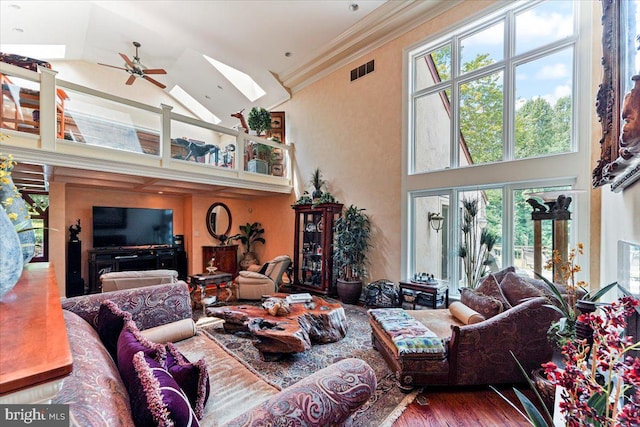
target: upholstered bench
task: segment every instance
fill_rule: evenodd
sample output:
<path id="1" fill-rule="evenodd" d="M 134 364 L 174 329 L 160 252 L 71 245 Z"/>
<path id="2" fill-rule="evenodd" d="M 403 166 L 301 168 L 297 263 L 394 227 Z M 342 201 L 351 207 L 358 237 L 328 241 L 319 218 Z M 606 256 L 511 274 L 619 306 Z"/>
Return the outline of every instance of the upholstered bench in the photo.
<path id="1" fill-rule="evenodd" d="M 405 392 L 415 387 L 519 383 L 525 380 L 511 353 L 522 363 L 526 371 L 531 371 L 551 358 L 552 348 L 547 336 L 547 331 L 551 323 L 559 318 L 559 313 L 549 307 L 548 290 L 544 282 L 514 273 L 512 267 L 485 277 L 480 286 L 473 290 L 461 289 L 461 301 L 452 302 L 448 309 L 422 310 L 406 310 L 394 308 L 369 310 L 369 320 L 372 332 L 372 344 L 381 354 L 396 377 L 400 388 Z"/>
<path id="2" fill-rule="evenodd" d="M 409 391 L 417 384 L 446 382 L 449 374 L 448 349 L 452 324 L 460 325 L 464 324 L 450 314 L 449 309 L 435 310 L 405 310 L 397 308 L 388 309 L 372 309 L 368 311 L 372 334 L 372 344 L 383 356 L 388 364 L 395 373 L 399 388 L 404 391 Z M 422 335 L 426 342 L 424 346 L 419 346 L 420 338 L 416 339 L 415 335 Z M 427 313 L 430 326 L 425 326 L 424 319 Z M 406 325 L 405 336 L 399 335 Z"/>

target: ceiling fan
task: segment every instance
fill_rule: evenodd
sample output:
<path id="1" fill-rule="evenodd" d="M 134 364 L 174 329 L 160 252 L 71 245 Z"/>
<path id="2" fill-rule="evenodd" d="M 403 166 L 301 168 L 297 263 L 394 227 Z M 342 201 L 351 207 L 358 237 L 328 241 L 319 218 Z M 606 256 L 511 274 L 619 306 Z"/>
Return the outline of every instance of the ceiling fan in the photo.
<path id="1" fill-rule="evenodd" d="M 125 85 L 132 85 L 137 78 L 142 78 L 154 84 L 162 89 L 166 88 L 165 85 L 148 76 L 148 74 L 166 74 L 165 69 L 148 69 L 142 64 L 138 55 L 138 48 L 142 45 L 134 40 L 133 44 L 136 50 L 133 60 L 129 59 L 127 55 L 120 53 L 119 54 L 125 62 L 124 67 L 122 67 L 100 63 L 97 64 L 100 65 L 118 69 L 127 71 L 130 75 Z"/>

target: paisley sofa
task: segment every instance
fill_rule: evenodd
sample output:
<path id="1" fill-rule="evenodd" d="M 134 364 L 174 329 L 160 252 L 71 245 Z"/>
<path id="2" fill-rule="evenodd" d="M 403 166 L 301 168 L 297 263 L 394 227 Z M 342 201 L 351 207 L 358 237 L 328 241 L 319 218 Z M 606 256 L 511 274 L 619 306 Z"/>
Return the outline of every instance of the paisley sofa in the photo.
<path id="1" fill-rule="evenodd" d="M 553 349 L 547 337 L 548 327 L 561 316 L 558 312 L 548 307 L 551 302 L 550 291 L 545 283 L 516 273 L 511 267 L 486 277 L 476 290 L 462 289 L 461 300 L 451 304 L 449 308 L 432 310 L 374 309 L 369 310 L 369 319 L 372 330 L 372 343 L 381 353 L 396 376 L 400 388 L 404 391 L 421 386 L 482 385 L 508 383 L 520 383 L 525 380 L 510 352 L 514 354 L 528 373 L 551 359 Z"/>
<path id="2" fill-rule="evenodd" d="M 73 371 L 64 381 L 61 389 L 51 403 L 70 404 L 71 425 L 84 427 L 95 426 L 133 426 L 130 398 L 113 359 L 98 335 L 98 314 L 103 300 L 110 300 L 122 310 L 129 313 L 141 332 L 166 326 L 172 331 L 171 325 L 193 322 L 188 286 L 182 282 L 68 298 L 61 301 L 73 358 Z M 261 401 L 251 400 L 248 390 L 242 405 L 247 411 L 231 420 L 223 422 L 209 411 L 212 402 L 226 397 L 226 390 L 212 388 L 199 425 L 216 426 L 220 425 L 235 426 L 295 424 L 300 426 L 349 424 L 352 414 L 370 398 L 377 386 L 374 371 L 363 360 L 350 358 L 342 360 L 311 375 L 286 389 L 279 392 L 275 389 Z M 208 353 L 202 346 L 215 346 L 218 352 L 223 351 L 212 341 L 193 329 L 188 327 L 173 337 L 177 339 L 188 337 L 176 345 L 193 340 L 200 352 Z M 214 363 L 207 363 L 209 378 L 216 368 Z M 249 369 L 238 362 L 236 369 Z"/>

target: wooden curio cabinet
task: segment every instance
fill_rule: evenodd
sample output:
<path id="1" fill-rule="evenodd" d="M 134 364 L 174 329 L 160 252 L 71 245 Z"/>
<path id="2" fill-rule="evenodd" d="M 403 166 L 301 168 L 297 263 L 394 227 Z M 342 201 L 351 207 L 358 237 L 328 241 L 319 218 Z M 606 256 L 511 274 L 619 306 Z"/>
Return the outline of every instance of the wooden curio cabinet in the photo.
<path id="1" fill-rule="evenodd" d="M 335 293 L 333 287 L 333 261 L 332 257 L 333 229 L 335 220 L 340 216 L 343 205 L 336 203 L 326 203 L 314 206 L 310 204 L 302 205 L 294 205 L 295 217 L 294 256 L 293 264 L 294 274 L 293 283 L 294 287 L 311 292 L 325 295 Z"/>

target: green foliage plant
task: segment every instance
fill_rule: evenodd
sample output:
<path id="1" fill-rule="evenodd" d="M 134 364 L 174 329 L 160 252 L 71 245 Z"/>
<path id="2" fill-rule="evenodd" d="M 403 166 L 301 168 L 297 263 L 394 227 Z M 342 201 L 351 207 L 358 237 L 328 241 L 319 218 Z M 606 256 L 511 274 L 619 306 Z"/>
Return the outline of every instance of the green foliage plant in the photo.
<path id="1" fill-rule="evenodd" d="M 319 198 L 312 201 L 312 205 L 314 206 L 325 203 L 337 203 L 335 198 L 332 194 L 328 192 L 324 192 Z"/>
<path id="2" fill-rule="evenodd" d="M 354 281 L 361 280 L 367 273 L 366 269 L 368 262 L 367 254 L 371 245 L 370 241 L 371 237 L 371 223 L 368 215 L 363 212 L 366 209 L 361 209 L 351 204 L 334 223 L 334 233 L 333 256 L 334 268 L 337 272 L 337 277 L 342 280 L 349 281 Z"/>
<path id="3" fill-rule="evenodd" d="M 267 109 L 261 108 L 253 107 L 249 113 L 247 123 L 251 129 L 256 131 L 258 135 L 260 135 L 267 131 L 271 129 L 271 114 Z"/>
<path id="4" fill-rule="evenodd" d="M 465 198 L 461 201 L 464 209 L 461 226 L 461 230 L 463 234 L 461 243 L 458 252 L 459 257 L 462 258 L 465 275 L 467 283 L 467 287 L 474 289 L 478 284 L 480 280 L 486 273 L 488 264 L 491 262 L 489 256 L 497 240 L 497 236 L 486 229 L 488 228 L 479 226 L 478 209 L 478 200 Z"/>
<path id="5" fill-rule="evenodd" d="M 229 237 L 229 240 L 238 240 L 244 245 L 245 249 L 245 253 L 251 252 L 252 245 L 258 242 L 265 244 L 265 239 L 261 236 L 264 232 L 264 230 L 258 222 L 251 223 L 253 224 L 247 223 L 239 226 L 241 233 L 237 234 L 233 236 Z"/>
<path id="6" fill-rule="evenodd" d="M 299 205 L 312 204 L 312 200 L 308 192 L 309 191 L 304 191 L 302 195 L 300 197 L 296 202 L 295 205 Z"/>

